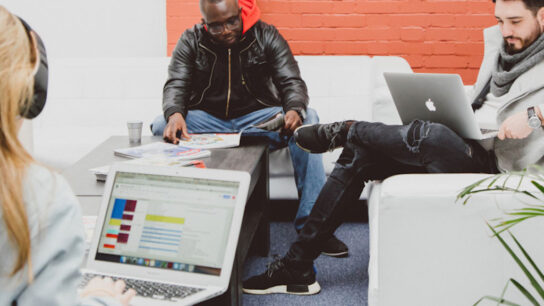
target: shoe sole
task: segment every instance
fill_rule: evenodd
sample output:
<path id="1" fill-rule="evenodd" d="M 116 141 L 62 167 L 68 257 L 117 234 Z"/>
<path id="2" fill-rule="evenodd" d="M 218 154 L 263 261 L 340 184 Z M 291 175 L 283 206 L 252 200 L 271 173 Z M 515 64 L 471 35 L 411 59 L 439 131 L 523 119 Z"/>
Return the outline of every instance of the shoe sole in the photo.
<path id="1" fill-rule="evenodd" d="M 296 145 L 304 151 L 308 152 L 309 153 L 316 154 L 320 154 L 328 152 L 332 152 L 333 151 L 327 150 L 322 152 L 318 151 L 313 151 L 304 147 L 296 141 L 296 138 L 295 141 Z M 295 134 L 297 130 L 301 128 L 311 126 L 315 124 L 306 124 L 308 125 L 303 125 L 295 129 L 296 130 L 292 133 Z"/>
<path id="2" fill-rule="evenodd" d="M 341 258 L 348 257 L 349 253 L 349 251 L 341 252 L 332 253 L 330 252 L 323 252 L 322 250 L 321 254 L 332 257 Z"/>
<path id="3" fill-rule="evenodd" d="M 244 293 L 260 295 L 280 293 L 279 294 L 305 295 L 311 295 L 319 293 L 321 289 L 317 281 L 307 286 L 303 285 L 281 285 L 272 287 L 265 289 L 247 289 L 243 288 L 242 290 Z"/>
<path id="4" fill-rule="evenodd" d="M 296 140 L 295 138 L 295 142 L 298 147 L 305 151 L 309 153 L 315 153 L 299 144 Z M 312 124 L 308 124 L 306 125 L 302 125 L 295 129 L 293 133 L 294 134 L 296 133 L 298 129 L 309 126 L 313 125 Z"/>

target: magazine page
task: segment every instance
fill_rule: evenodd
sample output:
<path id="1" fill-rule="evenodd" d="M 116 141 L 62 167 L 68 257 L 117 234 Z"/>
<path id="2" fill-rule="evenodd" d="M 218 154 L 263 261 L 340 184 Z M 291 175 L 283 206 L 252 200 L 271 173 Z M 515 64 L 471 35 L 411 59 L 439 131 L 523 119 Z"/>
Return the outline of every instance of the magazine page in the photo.
<path id="1" fill-rule="evenodd" d="M 124 161 L 124 163 L 159 166 L 178 167 L 187 167 L 206 168 L 205 164 L 203 160 L 192 160 L 173 158 L 169 158 L 158 156 L 154 156 L 150 157 L 145 157 Z M 110 169 L 110 165 L 107 165 L 98 167 L 94 168 L 88 170 L 96 175 L 96 181 L 106 181 Z"/>
<path id="2" fill-rule="evenodd" d="M 201 160 L 192 160 L 172 158 L 156 157 L 145 157 L 142 158 L 125 161 L 125 163 L 135 164 L 148 165 L 160 166 L 177 167 L 196 166 L 204 162 Z"/>
<path id="3" fill-rule="evenodd" d="M 207 133 L 203 134 L 190 134 L 191 138 L 189 139 L 180 139 L 179 146 L 191 148 L 207 149 L 220 148 L 227 148 L 236 147 L 240 145 L 241 133 Z"/>
<path id="4" fill-rule="evenodd" d="M 196 148 L 191 148 L 168 143 L 162 142 L 156 142 L 152 143 L 139 146 L 113 150 L 115 155 L 128 158 L 140 158 L 144 157 L 155 158 L 178 159 L 191 159 L 202 158 L 210 156 L 211 152 L 208 150 Z"/>

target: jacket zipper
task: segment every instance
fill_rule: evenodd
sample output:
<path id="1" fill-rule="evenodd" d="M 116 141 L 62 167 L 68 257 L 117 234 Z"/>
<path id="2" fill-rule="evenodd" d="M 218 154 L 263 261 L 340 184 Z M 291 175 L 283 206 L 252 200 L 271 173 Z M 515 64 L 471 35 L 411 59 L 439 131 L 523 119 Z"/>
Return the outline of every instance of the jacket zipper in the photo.
<path id="1" fill-rule="evenodd" d="M 203 45 L 199 43 L 199 46 L 211 53 L 214 57 L 214 61 L 212 67 L 210 75 L 209 80 L 208 86 L 203 90 L 200 100 L 196 103 L 190 106 L 194 106 L 197 105 L 201 103 L 206 92 L 211 86 L 212 79 L 214 70 L 217 60 L 217 55 L 211 50 Z"/>
<path id="2" fill-rule="evenodd" d="M 273 107 L 278 105 L 276 105 L 268 104 L 259 99 L 258 97 L 251 92 L 245 80 L 243 72 L 241 68 L 242 67 L 241 62 L 241 56 L 242 52 L 246 51 L 251 47 L 254 42 L 255 44 L 256 39 L 254 39 L 246 48 L 242 49 L 239 53 L 239 60 L 241 72 L 242 84 L 246 89 L 257 101 L 258 102 L 266 106 Z"/>
<path id="3" fill-rule="evenodd" d="M 225 117 L 228 118 L 229 107 L 231 92 L 231 50 L 229 47 L 228 52 L 228 88 L 227 95 L 226 110 Z"/>

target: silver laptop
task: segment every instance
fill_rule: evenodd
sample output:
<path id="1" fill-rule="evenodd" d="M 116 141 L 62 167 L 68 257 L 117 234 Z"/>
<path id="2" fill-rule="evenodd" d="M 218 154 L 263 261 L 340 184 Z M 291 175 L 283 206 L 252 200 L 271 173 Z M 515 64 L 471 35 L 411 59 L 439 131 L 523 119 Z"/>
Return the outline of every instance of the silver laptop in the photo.
<path id="1" fill-rule="evenodd" d="M 138 293 L 131 304 L 136 305 L 188 305 L 200 302 L 225 292 L 228 287 L 249 187 L 250 177 L 247 172 L 209 169 L 145 166 L 120 163 L 113 166 L 109 172 L 86 267 L 83 284 L 96 275 L 109 276 L 126 281 L 127 287 L 135 289 Z"/>
<path id="2" fill-rule="evenodd" d="M 407 124 L 416 119 L 440 123 L 445 125 L 454 131 L 463 138 L 479 140 L 494 137 L 499 133 L 495 130 L 486 130 L 480 129 L 474 113 L 466 95 L 460 76 L 455 74 L 398 73 L 392 72 L 384 72 L 384 76 L 403 124 Z"/>

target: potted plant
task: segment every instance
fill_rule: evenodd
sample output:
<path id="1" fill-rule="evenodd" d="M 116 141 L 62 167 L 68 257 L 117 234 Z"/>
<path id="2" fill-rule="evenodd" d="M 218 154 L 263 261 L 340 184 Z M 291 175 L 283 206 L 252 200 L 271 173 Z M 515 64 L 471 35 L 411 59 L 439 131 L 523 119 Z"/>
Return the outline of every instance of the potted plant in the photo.
<path id="1" fill-rule="evenodd" d="M 512 227 L 524 221 L 532 218 L 544 216 L 544 168 L 537 166 L 532 166 L 522 171 L 497 174 L 478 181 L 468 186 L 457 196 L 457 200 L 463 200 L 464 206 L 468 203 L 472 195 L 484 192 L 510 192 L 523 195 L 532 201 L 529 203 L 525 203 L 524 207 L 505 212 L 505 216 L 497 219 L 491 220 L 492 224 L 488 222 L 488 226 L 495 237 L 499 240 L 501 244 L 512 257 L 527 277 L 531 286 L 537 294 L 536 296 L 527 290 L 525 286 L 515 279 L 510 278 L 500 296 L 484 296 L 475 303 L 476 305 L 485 300 L 495 301 L 500 305 L 519 305 L 519 304 L 505 299 L 504 296 L 510 284 L 522 293 L 532 305 L 539 305 L 544 304 L 544 275 L 514 235 L 508 230 Z M 521 252 L 522 256 L 516 254 L 510 244 L 506 242 L 502 236 L 505 232 L 511 237 L 514 244 Z M 531 185 L 537 188 L 533 190 L 527 190 L 522 188 L 524 181 L 529 181 Z M 527 261 L 528 265 L 521 261 L 521 257 Z"/>

